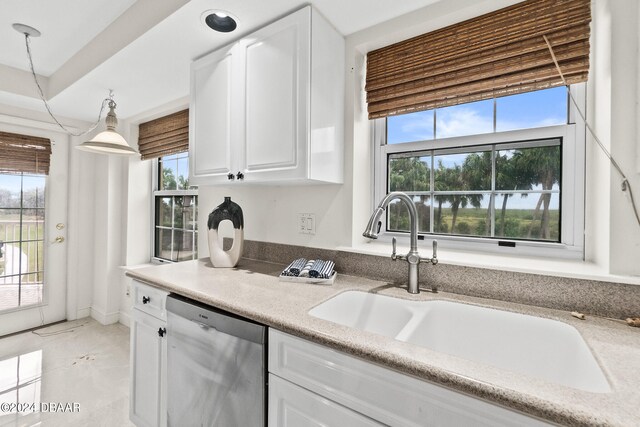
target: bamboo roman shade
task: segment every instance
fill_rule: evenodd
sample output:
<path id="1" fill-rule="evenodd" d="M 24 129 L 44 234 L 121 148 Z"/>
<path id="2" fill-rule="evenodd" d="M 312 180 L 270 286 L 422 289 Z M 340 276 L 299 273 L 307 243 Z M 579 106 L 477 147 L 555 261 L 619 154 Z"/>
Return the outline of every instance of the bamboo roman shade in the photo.
<path id="1" fill-rule="evenodd" d="M 140 124 L 138 144 L 142 160 L 160 157 L 172 154 L 188 151 L 189 131 L 189 109 L 182 111 L 147 122 Z"/>
<path id="2" fill-rule="evenodd" d="M 51 142 L 49 139 L 25 135 L 4 132 L 0 132 L 0 173 L 18 173 L 41 174 L 48 175 L 49 171 L 51 151 Z"/>
<path id="3" fill-rule="evenodd" d="M 528 0 L 509 7 L 370 52 L 367 57 L 366 85 L 369 119 L 378 118 L 503 96 L 563 85 L 542 35 L 548 36 L 568 84 L 586 81 L 589 67 L 590 0 Z"/>

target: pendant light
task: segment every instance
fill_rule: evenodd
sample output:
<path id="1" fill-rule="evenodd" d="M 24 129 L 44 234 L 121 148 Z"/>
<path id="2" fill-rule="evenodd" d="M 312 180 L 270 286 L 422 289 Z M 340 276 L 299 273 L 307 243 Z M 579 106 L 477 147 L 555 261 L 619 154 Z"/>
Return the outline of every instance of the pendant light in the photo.
<path id="1" fill-rule="evenodd" d="M 105 120 L 107 129 L 99 133 L 90 140 L 83 143 L 76 147 L 77 149 L 96 153 L 107 154 L 129 155 L 138 153 L 134 149 L 130 147 L 124 138 L 120 134 L 116 132 L 117 122 L 117 118 L 115 112 L 116 104 L 113 99 L 109 99 L 108 107 L 109 111 Z"/>
<path id="2" fill-rule="evenodd" d="M 126 140 L 116 131 L 117 124 L 117 120 L 115 112 L 116 104 L 114 100 L 112 91 L 110 90 L 109 98 L 103 99 L 97 121 L 86 131 L 79 133 L 74 133 L 62 124 L 53 114 L 42 89 L 38 81 L 34 68 L 30 46 L 30 39 L 33 37 L 41 37 L 41 32 L 30 26 L 18 23 L 15 23 L 11 25 L 15 30 L 24 35 L 27 54 L 32 75 L 40 97 L 44 104 L 47 111 L 58 126 L 71 136 L 83 136 L 93 131 L 97 127 L 101 120 L 105 105 L 108 105 L 109 111 L 106 117 L 106 130 L 98 134 L 92 139 L 83 143 L 76 147 L 81 150 L 95 153 L 106 154 L 128 155 L 137 154 L 137 151 L 130 147 Z"/>

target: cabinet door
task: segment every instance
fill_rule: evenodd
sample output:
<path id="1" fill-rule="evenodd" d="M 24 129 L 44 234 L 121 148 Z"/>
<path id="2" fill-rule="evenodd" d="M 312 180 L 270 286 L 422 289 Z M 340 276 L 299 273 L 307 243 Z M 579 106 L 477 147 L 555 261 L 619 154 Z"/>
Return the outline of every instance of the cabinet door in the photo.
<path id="1" fill-rule="evenodd" d="M 241 161 L 245 171 L 245 180 L 252 181 L 299 178 L 307 175 L 307 158 L 310 79 L 310 8 L 305 8 L 274 23 L 256 32 L 242 41 L 240 45 L 244 53 L 246 76 L 244 99 L 246 112 L 244 134 L 245 146 L 244 157 Z"/>
<path id="2" fill-rule="evenodd" d="M 231 121 L 234 98 L 234 85 L 238 79 L 235 61 L 235 45 L 212 53 L 193 63 L 191 68 L 190 119 L 189 131 L 190 143 L 190 182 L 198 184 L 227 181 L 227 175 L 235 169 L 231 149 L 232 127 Z"/>
<path id="3" fill-rule="evenodd" d="M 370 427 L 383 425 L 371 419 L 280 378 L 270 373 L 269 378 L 269 414 L 268 427 L 341 427 L 345 426 L 354 427 Z"/>
<path id="4" fill-rule="evenodd" d="M 166 334 L 158 331 L 166 331 L 166 323 L 137 309 L 133 309 L 130 333 L 131 338 L 130 404 L 130 419 L 137 427 L 161 427 L 166 426 L 166 353 L 167 349 Z"/>

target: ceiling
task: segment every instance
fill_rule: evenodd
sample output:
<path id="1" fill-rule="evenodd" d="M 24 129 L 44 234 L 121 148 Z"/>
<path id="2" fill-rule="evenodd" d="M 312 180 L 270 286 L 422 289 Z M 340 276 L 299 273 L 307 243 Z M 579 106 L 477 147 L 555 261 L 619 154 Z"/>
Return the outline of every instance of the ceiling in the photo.
<path id="1" fill-rule="evenodd" d="M 301 7 L 310 2 L 301 0 L 184 0 L 54 0 L 3 0 L 0 20 L 0 104 L 40 111 L 45 111 L 42 103 L 37 97 L 27 63 L 24 37 L 10 27 L 15 21 L 35 27 L 42 32 L 42 36 L 31 40 L 34 65 L 54 112 L 61 116 L 91 121 L 96 119 L 101 101 L 113 88 L 118 106 L 118 117 L 125 118 L 135 116 L 188 95 L 189 87 L 189 65 L 192 60 Z M 439 0 L 310 0 L 312 4 L 345 36 L 428 5 Z M 232 34 L 214 33 L 200 22 L 201 13 L 210 9 L 226 10 L 239 18 L 238 29 Z"/>

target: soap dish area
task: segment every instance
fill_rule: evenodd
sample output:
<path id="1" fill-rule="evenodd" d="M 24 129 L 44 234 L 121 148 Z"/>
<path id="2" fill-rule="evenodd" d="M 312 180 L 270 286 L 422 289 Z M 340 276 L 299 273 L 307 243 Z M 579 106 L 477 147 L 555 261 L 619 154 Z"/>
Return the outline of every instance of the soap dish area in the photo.
<path id="1" fill-rule="evenodd" d="M 337 274 L 335 270 L 332 275 L 328 279 L 323 279 L 308 277 L 301 277 L 280 275 L 278 279 L 282 282 L 292 282 L 308 284 L 325 285 L 332 285 L 335 281 Z"/>

